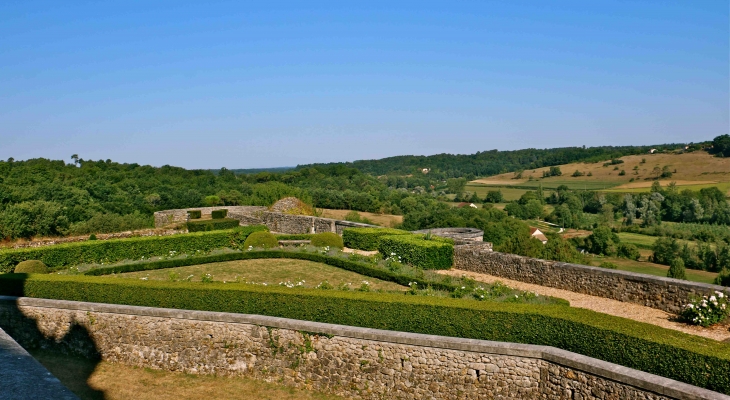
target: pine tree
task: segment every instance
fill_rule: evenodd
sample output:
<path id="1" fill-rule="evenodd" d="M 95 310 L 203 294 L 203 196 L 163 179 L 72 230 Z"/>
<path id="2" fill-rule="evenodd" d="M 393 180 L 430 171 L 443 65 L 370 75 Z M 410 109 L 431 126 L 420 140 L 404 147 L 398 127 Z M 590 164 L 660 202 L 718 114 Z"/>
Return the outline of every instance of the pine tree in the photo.
<path id="1" fill-rule="evenodd" d="M 678 279 L 686 280 L 686 272 L 684 262 L 681 258 L 677 257 L 671 261 L 669 271 L 668 269 L 667 277 Z"/>

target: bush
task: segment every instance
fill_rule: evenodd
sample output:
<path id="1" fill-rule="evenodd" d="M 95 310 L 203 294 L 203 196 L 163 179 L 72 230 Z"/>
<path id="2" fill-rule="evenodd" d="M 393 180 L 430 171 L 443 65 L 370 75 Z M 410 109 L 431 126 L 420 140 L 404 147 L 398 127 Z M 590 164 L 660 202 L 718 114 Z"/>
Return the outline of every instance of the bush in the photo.
<path id="1" fill-rule="evenodd" d="M 730 270 L 724 267 L 716 277 L 714 281 L 715 284 L 725 286 L 730 286 Z"/>
<path id="2" fill-rule="evenodd" d="M 638 247 L 632 244 L 620 243 L 617 248 L 617 256 L 622 258 L 626 258 L 632 260 L 639 260 L 640 254 Z"/>
<path id="3" fill-rule="evenodd" d="M 343 241 L 341 237 L 335 233 L 329 232 L 325 232 L 316 234 L 311 237 L 311 245 L 318 247 L 323 247 L 340 248 L 340 249 L 344 247 Z"/>
<path id="4" fill-rule="evenodd" d="M 219 209 L 221 210 L 216 210 L 212 211 L 211 215 L 212 219 L 224 219 L 227 215 L 227 209 Z"/>
<path id="5" fill-rule="evenodd" d="M 716 291 L 713 295 L 693 299 L 690 303 L 686 305 L 680 314 L 680 318 L 684 321 L 691 324 L 707 327 L 723 321 L 727 317 L 730 310 L 730 304 L 726 295 L 720 291 Z"/>
<path id="6" fill-rule="evenodd" d="M 201 210 L 188 210 L 187 213 L 189 219 L 200 219 L 202 215 L 202 214 Z"/>
<path id="7" fill-rule="evenodd" d="M 681 258 L 677 257 L 671 261 L 669 271 L 668 269 L 667 277 L 671 278 L 678 279 L 686 280 L 686 272 L 684 262 Z"/>
<path id="8" fill-rule="evenodd" d="M 97 240 L 97 238 L 95 234 L 91 234 L 88 239 L 88 240 L 93 241 L 93 240 Z"/>
<path id="9" fill-rule="evenodd" d="M 506 342 L 552 346 L 723 393 L 730 393 L 730 346 L 713 340 L 578 308 L 559 306 L 481 302 L 443 298 L 360 292 L 258 286 L 238 284 L 173 282 L 112 279 L 104 277 L 8 274 L 0 276 L 0 294 L 5 295 L 181 309 L 253 314 L 388 330 Z"/>
<path id="10" fill-rule="evenodd" d="M 97 213 L 91 216 L 89 219 L 72 224 L 69 231 L 70 235 L 82 235 L 94 233 L 110 233 L 149 228 L 154 226 L 152 218 L 148 215 L 144 215 L 136 211 L 132 214 L 120 215 L 113 213 Z"/>
<path id="11" fill-rule="evenodd" d="M 27 260 L 19 263 L 14 269 L 14 273 L 37 273 L 44 274 L 48 273 L 48 267 L 42 261 L 36 260 Z"/>
<path id="12" fill-rule="evenodd" d="M 255 232 L 250 235 L 249 236 L 244 243 L 243 247 L 248 249 L 249 248 L 274 248 L 279 246 L 278 241 L 274 235 L 268 232 L 265 232 Z"/>
<path id="13" fill-rule="evenodd" d="M 599 267 L 609 269 L 618 269 L 618 267 L 615 263 L 607 262 L 602 262 L 599 266 Z"/>
<path id="14" fill-rule="evenodd" d="M 349 248 L 370 251 L 377 250 L 381 237 L 391 235 L 409 235 L 410 232 L 396 229 L 384 228 L 345 228 L 342 235 L 344 245 Z"/>
<path id="15" fill-rule="evenodd" d="M 39 260 L 45 263 L 50 269 L 89 263 L 109 263 L 129 259 L 134 260 L 155 256 L 168 255 L 171 250 L 180 253 L 194 253 L 198 251 L 208 252 L 215 249 L 228 248 L 239 248 L 246 239 L 252 232 L 269 230 L 266 226 L 258 225 L 238 228 L 224 231 L 202 232 L 164 236 L 139 237 L 98 241 L 87 241 L 62 244 L 44 247 L 0 250 L 0 273 L 9 272 L 19 262 L 27 260 Z"/>
<path id="16" fill-rule="evenodd" d="M 402 262 L 424 269 L 450 269 L 453 264 L 453 259 L 454 249 L 452 240 L 438 237 L 434 237 L 430 240 L 425 240 L 422 235 L 398 235 L 384 236 L 380 237 L 380 243 L 377 250 L 385 257 L 395 254 L 400 257 Z"/>
<path id="17" fill-rule="evenodd" d="M 187 222 L 187 228 L 189 232 L 193 232 L 210 231 L 230 229 L 240 226 L 239 220 L 228 218 L 223 219 L 201 220 L 196 220 Z"/>

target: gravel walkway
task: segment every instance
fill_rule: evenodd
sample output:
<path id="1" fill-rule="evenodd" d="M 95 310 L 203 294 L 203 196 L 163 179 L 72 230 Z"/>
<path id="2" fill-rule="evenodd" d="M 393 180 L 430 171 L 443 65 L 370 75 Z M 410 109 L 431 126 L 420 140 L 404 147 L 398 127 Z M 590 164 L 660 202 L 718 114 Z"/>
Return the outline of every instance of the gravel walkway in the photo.
<path id="1" fill-rule="evenodd" d="M 671 329 L 720 341 L 730 341 L 730 331 L 727 324 L 723 324 L 708 328 L 693 326 L 678 322 L 672 321 L 673 315 L 663 311 L 635 304 L 553 288 L 526 283 L 473 272 L 452 269 L 448 270 L 436 271 L 439 273 L 459 277 L 464 275 L 477 281 L 487 283 L 499 281 L 512 288 L 525 291 L 530 291 L 542 295 L 551 296 L 568 300 L 572 307 L 583 308 L 607 314 L 656 325 L 664 328 Z"/>

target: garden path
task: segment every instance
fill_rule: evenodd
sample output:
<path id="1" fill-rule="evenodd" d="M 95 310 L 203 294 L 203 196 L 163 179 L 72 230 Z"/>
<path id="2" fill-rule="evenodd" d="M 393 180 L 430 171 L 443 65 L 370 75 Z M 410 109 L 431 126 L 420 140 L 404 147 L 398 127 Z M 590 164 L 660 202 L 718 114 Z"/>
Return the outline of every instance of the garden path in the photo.
<path id="1" fill-rule="evenodd" d="M 720 324 L 707 328 L 689 325 L 672 320 L 675 316 L 664 311 L 636 304 L 559 289 L 531 284 L 473 272 L 451 269 L 436 272 L 457 277 L 464 275 L 477 281 L 490 284 L 499 281 L 514 289 L 534 292 L 541 295 L 551 296 L 568 300 L 572 307 L 583 308 L 594 311 L 647 323 L 654 325 L 720 341 L 730 341 L 730 332 L 728 323 Z"/>

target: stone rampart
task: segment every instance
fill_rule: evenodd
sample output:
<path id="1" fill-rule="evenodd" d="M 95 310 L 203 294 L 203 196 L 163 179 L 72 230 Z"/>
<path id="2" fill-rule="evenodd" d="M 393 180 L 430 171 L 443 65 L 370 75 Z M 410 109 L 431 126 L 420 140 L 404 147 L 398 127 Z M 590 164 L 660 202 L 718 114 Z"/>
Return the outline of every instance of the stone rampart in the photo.
<path id="1" fill-rule="evenodd" d="M 603 297 L 646 306 L 677 314 L 692 297 L 710 294 L 716 291 L 723 291 L 730 296 L 730 288 L 721 286 L 616 270 L 530 258 L 516 255 L 496 252 L 477 246 L 462 245 L 455 246 L 454 265 L 455 269 L 487 274 L 508 279 Z"/>
<path id="2" fill-rule="evenodd" d="M 722 394 L 551 347 L 486 341 L 388 331 L 252 315 L 153 308 L 26 298 L 0 297 L 0 326 L 22 344 L 31 347 L 51 343 L 76 353 L 100 355 L 104 360 L 142 367 L 199 374 L 240 375 L 362 399 L 639 399 L 648 400 L 671 399 L 730 399 Z M 93 341 L 93 349 L 70 337 L 72 332 L 86 332 L 81 336 Z"/>

